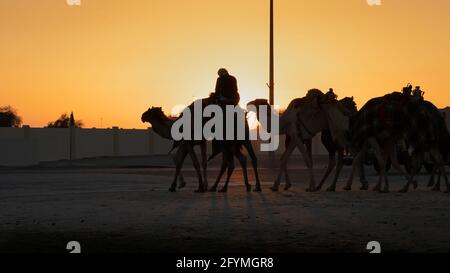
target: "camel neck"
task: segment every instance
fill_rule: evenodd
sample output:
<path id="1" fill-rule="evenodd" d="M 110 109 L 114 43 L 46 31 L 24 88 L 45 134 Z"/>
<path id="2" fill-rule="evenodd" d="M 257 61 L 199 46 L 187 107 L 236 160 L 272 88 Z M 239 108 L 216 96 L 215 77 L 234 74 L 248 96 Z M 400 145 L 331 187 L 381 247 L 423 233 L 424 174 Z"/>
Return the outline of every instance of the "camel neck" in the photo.
<path id="1" fill-rule="evenodd" d="M 164 138 L 168 139 L 172 139 L 171 130 L 173 123 L 173 121 L 166 117 L 165 117 L 163 118 L 162 118 L 156 122 L 152 123 L 152 129 L 159 135 Z"/>
<path id="2" fill-rule="evenodd" d="M 271 111 L 267 111 L 267 116 L 265 124 L 261 123 L 261 124 L 266 131 L 268 132 L 272 132 L 272 120 L 274 117 L 278 118 L 279 122 L 279 134 L 281 135 L 286 133 L 286 123 L 285 114 L 280 114 L 275 111 L 269 106 L 268 106 Z M 259 111 L 258 113 L 258 117 L 260 117 L 261 113 Z"/>

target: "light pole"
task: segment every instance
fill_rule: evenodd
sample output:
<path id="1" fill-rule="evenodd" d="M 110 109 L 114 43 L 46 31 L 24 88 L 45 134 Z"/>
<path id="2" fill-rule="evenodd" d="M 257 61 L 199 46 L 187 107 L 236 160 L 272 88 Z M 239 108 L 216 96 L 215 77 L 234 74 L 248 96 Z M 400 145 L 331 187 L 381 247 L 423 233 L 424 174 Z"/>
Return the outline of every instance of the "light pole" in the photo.
<path id="1" fill-rule="evenodd" d="M 269 72 L 269 101 L 272 106 L 275 104 L 274 99 L 275 101 L 274 94 L 274 18 L 273 13 L 274 5 L 273 0 L 270 0 L 270 43 Z"/>
<path id="2" fill-rule="evenodd" d="M 272 106 L 276 105 L 275 104 L 274 91 L 274 16 L 273 12 L 274 8 L 274 0 L 270 0 L 270 34 L 269 65 L 269 104 Z M 272 151 L 269 154 L 269 158 L 270 162 L 275 162 L 274 161 L 275 159 L 275 153 L 276 152 Z M 272 163 L 271 163 L 271 167 L 273 167 Z"/>

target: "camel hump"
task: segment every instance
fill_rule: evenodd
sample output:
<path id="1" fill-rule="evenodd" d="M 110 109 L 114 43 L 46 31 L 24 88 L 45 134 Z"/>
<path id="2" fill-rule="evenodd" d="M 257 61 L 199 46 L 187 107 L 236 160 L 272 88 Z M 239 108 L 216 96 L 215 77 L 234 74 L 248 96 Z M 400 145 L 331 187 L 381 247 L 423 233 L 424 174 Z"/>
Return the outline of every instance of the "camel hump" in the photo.
<path id="1" fill-rule="evenodd" d="M 405 95 L 402 94 L 402 93 L 395 91 L 397 92 L 393 92 L 384 96 L 384 99 L 394 101 L 404 101 L 406 99 Z"/>
<path id="2" fill-rule="evenodd" d="M 325 95 L 321 90 L 317 89 L 310 89 L 307 93 L 306 98 L 312 99 L 317 98 L 322 99 L 326 96 Z"/>
<path id="3" fill-rule="evenodd" d="M 315 105 L 317 105 L 326 100 L 326 96 L 321 90 L 317 89 L 312 89 L 308 91 L 306 96 L 305 99 L 305 103 L 311 103 Z"/>
<path id="4" fill-rule="evenodd" d="M 306 98 L 297 98 L 292 101 L 288 107 L 288 109 L 292 107 L 296 109 L 304 105 L 306 101 Z"/>

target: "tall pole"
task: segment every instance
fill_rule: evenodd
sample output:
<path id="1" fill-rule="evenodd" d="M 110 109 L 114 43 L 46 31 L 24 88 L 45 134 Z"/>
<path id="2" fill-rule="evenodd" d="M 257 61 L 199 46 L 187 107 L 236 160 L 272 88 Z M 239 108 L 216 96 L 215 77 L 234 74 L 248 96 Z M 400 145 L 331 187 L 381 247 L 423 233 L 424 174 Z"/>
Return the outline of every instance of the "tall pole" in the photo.
<path id="1" fill-rule="evenodd" d="M 270 75 L 269 86 L 269 93 L 270 91 L 269 99 L 270 105 L 274 105 L 275 104 L 274 91 L 274 14 L 273 16 L 274 5 L 273 0 L 270 0 L 270 67 L 269 71 Z"/>
<path id="2" fill-rule="evenodd" d="M 269 74 L 269 101 L 271 106 L 275 106 L 274 89 L 274 11 L 274 0 L 270 0 L 270 49 Z M 275 162 L 275 152 L 273 151 L 269 153 L 269 159 L 271 163 L 271 167 L 274 167 L 273 162 Z"/>

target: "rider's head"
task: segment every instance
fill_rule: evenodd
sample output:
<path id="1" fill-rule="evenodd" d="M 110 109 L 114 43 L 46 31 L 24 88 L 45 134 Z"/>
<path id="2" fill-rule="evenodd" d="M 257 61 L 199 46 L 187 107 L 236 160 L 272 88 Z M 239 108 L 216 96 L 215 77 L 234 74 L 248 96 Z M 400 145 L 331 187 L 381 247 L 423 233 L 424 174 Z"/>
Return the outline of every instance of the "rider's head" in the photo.
<path id="1" fill-rule="evenodd" d="M 218 70 L 218 74 L 220 77 L 225 76 L 229 74 L 227 70 L 225 68 L 221 68 Z"/>

